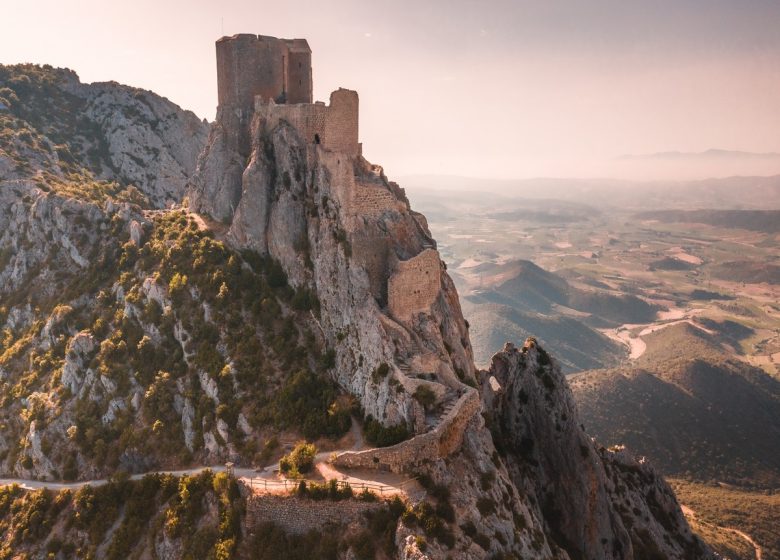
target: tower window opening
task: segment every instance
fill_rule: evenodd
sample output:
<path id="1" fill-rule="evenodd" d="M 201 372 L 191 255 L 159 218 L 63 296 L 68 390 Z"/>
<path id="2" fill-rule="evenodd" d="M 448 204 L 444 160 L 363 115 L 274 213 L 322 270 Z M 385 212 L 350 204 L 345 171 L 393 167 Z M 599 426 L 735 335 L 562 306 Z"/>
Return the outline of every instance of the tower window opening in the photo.
<path id="1" fill-rule="evenodd" d="M 315 134 L 314 137 L 314 143 L 316 144 L 320 144 L 321 142 L 321 140 L 319 134 Z"/>

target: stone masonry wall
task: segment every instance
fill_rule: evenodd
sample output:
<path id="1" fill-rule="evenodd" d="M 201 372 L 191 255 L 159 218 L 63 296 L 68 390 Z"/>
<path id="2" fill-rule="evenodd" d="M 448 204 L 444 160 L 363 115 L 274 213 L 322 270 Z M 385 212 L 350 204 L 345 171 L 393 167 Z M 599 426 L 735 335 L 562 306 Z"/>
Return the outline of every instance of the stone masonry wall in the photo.
<path id="1" fill-rule="evenodd" d="M 275 127 L 279 121 L 284 120 L 294 127 L 308 144 L 319 144 L 323 149 L 353 157 L 360 155 L 360 145 L 358 141 L 358 114 L 359 110 L 357 92 L 340 89 L 331 94 L 331 103 L 327 106 L 321 103 L 277 104 L 258 96 L 255 101 L 255 112 L 267 119 L 269 129 Z"/>
<path id="2" fill-rule="evenodd" d="M 408 321 L 413 313 L 428 311 L 439 295 L 441 290 L 441 263 L 438 252 L 433 249 L 427 249 L 409 260 L 398 263 L 398 269 L 390 278 L 388 282 L 388 305 L 391 315 L 399 321 Z"/>
<path id="3" fill-rule="evenodd" d="M 312 103 L 312 98 L 313 86 L 312 75 L 311 52 L 306 41 L 299 39 L 295 39 L 291 41 L 287 40 L 289 53 L 287 61 L 287 97 L 286 102 L 290 104 L 305 103 Z"/>
<path id="4" fill-rule="evenodd" d="M 383 186 L 379 186 L 372 184 L 358 183 L 357 188 L 352 192 L 351 211 L 356 214 L 369 217 L 378 217 L 383 213 L 387 211 L 403 211 L 405 207 L 403 203 L 397 199 L 393 193 Z"/>
<path id="5" fill-rule="evenodd" d="M 408 472 L 417 465 L 427 460 L 435 460 L 449 455 L 460 447 L 466 425 L 481 408 L 481 401 L 478 393 L 475 389 L 468 387 L 452 409 L 433 430 L 393 446 L 354 452 L 350 451 L 339 454 L 334 461 L 335 466 L 350 468 L 375 468 L 386 469 L 398 473 Z"/>
<path id="6" fill-rule="evenodd" d="M 304 534 L 313 529 L 322 530 L 327 525 L 346 526 L 356 521 L 361 522 L 365 521 L 364 513 L 384 507 L 381 502 L 365 502 L 352 499 L 339 501 L 317 501 L 290 496 L 266 495 L 259 495 L 251 494 L 247 501 L 246 527 L 250 535 L 253 528 L 262 523 L 273 522 L 290 534 Z"/>
<path id="7" fill-rule="evenodd" d="M 311 51 L 305 39 L 280 39 L 273 37 L 250 34 L 240 34 L 230 37 L 223 37 L 216 42 L 218 90 L 218 102 L 220 106 L 229 106 L 251 111 L 256 95 L 266 101 L 272 100 L 290 103 L 312 103 L 312 91 Z"/>

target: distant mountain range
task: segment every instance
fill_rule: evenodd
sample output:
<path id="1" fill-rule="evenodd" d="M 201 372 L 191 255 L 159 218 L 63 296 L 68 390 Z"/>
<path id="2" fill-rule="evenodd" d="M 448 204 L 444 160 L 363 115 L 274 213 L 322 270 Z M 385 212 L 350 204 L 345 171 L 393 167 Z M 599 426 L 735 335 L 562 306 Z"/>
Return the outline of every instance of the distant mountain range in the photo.
<path id="1" fill-rule="evenodd" d="M 731 150 L 713 149 L 700 152 L 687 152 L 673 151 L 659 152 L 647 154 L 628 154 L 619 156 L 617 159 L 624 160 L 654 160 L 695 161 L 709 161 L 715 159 L 748 160 L 765 159 L 780 160 L 780 153 L 774 152 L 761 153 Z"/>

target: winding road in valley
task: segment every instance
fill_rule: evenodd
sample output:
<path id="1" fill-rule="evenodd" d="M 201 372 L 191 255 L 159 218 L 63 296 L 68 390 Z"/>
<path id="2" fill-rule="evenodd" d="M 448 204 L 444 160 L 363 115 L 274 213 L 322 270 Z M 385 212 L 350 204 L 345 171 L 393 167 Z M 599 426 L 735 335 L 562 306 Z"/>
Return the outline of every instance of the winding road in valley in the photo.
<path id="1" fill-rule="evenodd" d="M 710 526 L 720 531 L 735 534 L 750 544 L 753 548 L 755 552 L 755 560 L 763 560 L 763 551 L 761 546 L 748 534 L 738 529 L 720 526 L 698 519 L 696 512 L 689 507 L 681 504 L 681 508 L 684 514 L 688 518 L 695 519 L 699 522 Z"/>

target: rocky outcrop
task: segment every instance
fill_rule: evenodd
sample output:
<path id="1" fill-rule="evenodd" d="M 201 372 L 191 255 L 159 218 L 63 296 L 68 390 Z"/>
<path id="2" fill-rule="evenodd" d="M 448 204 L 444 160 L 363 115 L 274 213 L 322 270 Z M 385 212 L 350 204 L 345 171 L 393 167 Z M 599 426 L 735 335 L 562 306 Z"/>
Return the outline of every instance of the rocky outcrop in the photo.
<path id="1" fill-rule="evenodd" d="M 31 179 L 43 172 L 66 179 L 75 173 L 85 171 L 96 179 L 118 183 L 122 187 L 134 186 L 153 207 L 162 208 L 181 202 L 208 134 L 208 124 L 166 99 L 152 92 L 122 85 L 115 82 L 83 84 L 74 71 L 31 65 L 0 67 L 0 89 L 8 105 L 4 111 L 6 117 L 17 120 L 16 129 L 28 127 L 30 132 L 11 139 L 14 148 L 0 149 L 0 180 Z"/>
<path id="2" fill-rule="evenodd" d="M 298 130 L 283 120 L 267 118 L 259 111 L 249 122 L 233 108 L 221 107 L 188 194 L 192 208 L 228 225 L 227 237 L 234 245 L 272 256 L 281 263 L 292 285 L 310 289 L 317 297 L 321 308 L 319 324 L 329 346 L 335 350 L 337 380 L 342 387 L 358 398 L 365 412 L 388 426 L 404 423 L 412 430 L 425 428 L 425 411 L 404 387 L 412 387 L 422 373 L 444 387 L 459 388 L 462 380 L 474 379 L 474 368 L 466 325 L 460 313 L 457 294 L 439 258 L 424 222 L 411 210 L 403 192 L 385 178 L 382 170 L 356 155 L 330 151 L 300 135 Z M 388 279 L 421 253 L 437 265 L 426 269 L 436 290 L 430 290 L 425 309 L 418 305 L 399 321 L 388 314 Z M 392 203 L 369 215 L 356 212 L 362 196 L 379 188 Z M 406 371 L 397 365 L 417 360 L 426 356 L 427 370 Z M 389 375 L 376 376 L 382 364 L 389 365 Z"/>
<path id="3" fill-rule="evenodd" d="M 407 511 L 394 529 L 400 559 L 556 558 L 710 558 L 710 554 L 690 531 L 670 490 L 652 468 L 623 451 L 602 449 L 584 433 L 564 376 L 549 355 L 531 341 L 521 351 L 510 345 L 495 356 L 488 372 L 475 372 L 468 330 L 455 290 L 423 217 L 411 210 L 404 191 L 362 157 L 355 137 L 344 152 L 338 139 L 302 134 L 294 105 L 281 109 L 259 103 L 253 116 L 241 109 L 221 108 L 192 178 L 193 154 L 203 140 L 203 126 L 160 97 L 114 84 L 84 85 L 66 71 L 55 71 L 13 86 L 29 95 L 9 100 L 15 126 L 56 117 L 35 100 L 48 91 L 55 109 L 83 111 L 88 127 L 60 118 L 57 142 L 32 129 L 4 136 L 0 152 L 0 345 L 0 378 L 3 396 L 1 450 L 8 473 L 41 478 L 95 477 L 111 471 L 184 466 L 195 461 L 252 460 L 271 427 L 276 395 L 302 391 L 295 410 L 305 415 L 320 393 L 335 392 L 330 381 L 313 375 L 325 372 L 358 401 L 364 413 L 388 428 L 402 423 L 413 437 L 396 446 L 341 455 L 341 464 L 413 472 L 427 488 L 427 497 Z M 142 211 L 137 202 L 160 208 L 181 198 L 185 183 L 194 218 L 179 211 Z M 176 559 L 182 551 L 164 539 L 155 540 L 158 555 Z M 332 400 L 308 423 L 329 422 Z M 76 159 L 81 183 L 68 179 Z M 342 90 L 338 95 L 356 104 L 357 94 Z M 120 180 L 119 188 L 99 179 Z"/>
<path id="4" fill-rule="evenodd" d="M 584 432 L 568 385 L 559 367 L 532 338 L 521 350 L 509 345 L 493 357 L 490 370 L 482 374 L 482 392 L 488 419 L 496 444 L 503 453 L 506 466 L 516 487 L 528 495 L 536 506 L 552 540 L 573 558 L 634 558 L 638 557 L 691 558 L 708 558 L 707 549 L 691 532 L 668 486 L 645 462 L 636 461 L 624 451 L 616 453 L 601 448 Z"/>

